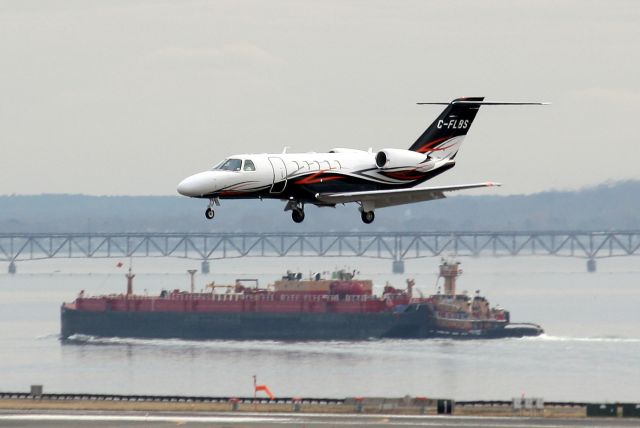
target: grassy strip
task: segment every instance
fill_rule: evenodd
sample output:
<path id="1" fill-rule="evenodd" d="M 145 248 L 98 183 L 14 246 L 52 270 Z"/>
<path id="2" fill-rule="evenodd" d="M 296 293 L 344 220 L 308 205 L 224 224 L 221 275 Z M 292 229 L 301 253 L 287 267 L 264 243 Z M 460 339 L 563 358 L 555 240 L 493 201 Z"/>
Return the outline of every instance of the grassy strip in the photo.
<path id="1" fill-rule="evenodd" d="M 76 400 L 48 400 L 2 399 L 0 403 L 0 410 L 61 410 L 84 411 L 145 411 L 168 412 L 232 412 L 233 408 L 231 403 L 195 403 L 161 402 L 98 401 Z M 585 408 L 546 408 L 543 412 L 533 413 L 529 411 L 517 412 L 506 406 L 499 407 L 493 406 L 457 406 L 454 415 L 463 416 L 511 417 L 515 416 L 555 418 L 580 418 L 585 416 Z M 355 407 L 350 405 L 327 405 L 306 404 L 298 406 L 301 413 L 338 414 L 348 414 L 355 413 Z M 238 404 L 238 412 L 285 413 L 295 411 L 292 404 Z M 415 407 L 402 407 L 381 409 L 377 407 L 365 407 L 364 413 L 371 414 L 381 413 L 388 414 L 401 414 L 414 415 L 422 413 L 422 409 Z M 435 408 L 427 407 L 425 414 L 432 415 L 436 413 Z"/>

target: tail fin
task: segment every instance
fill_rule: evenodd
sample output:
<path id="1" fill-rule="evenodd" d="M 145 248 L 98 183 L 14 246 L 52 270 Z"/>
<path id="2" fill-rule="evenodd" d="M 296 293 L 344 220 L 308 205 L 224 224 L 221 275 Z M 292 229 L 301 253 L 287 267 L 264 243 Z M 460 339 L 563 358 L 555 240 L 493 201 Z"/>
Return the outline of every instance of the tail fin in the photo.
<path id="1" fill-rule="evenodd" d="M 480 107 L 483 103 L 484 97 L 473 97 L 471 98 L 459 98 L 454 100 L 450 103 L 418 103 L 421 104 L 443 104 L 448 105 L 438 117 L 416 141 L 410 148 L 410 150 L 428 154 L 438 158 L 453 158 L 456 154 L 476 115 Z"/>

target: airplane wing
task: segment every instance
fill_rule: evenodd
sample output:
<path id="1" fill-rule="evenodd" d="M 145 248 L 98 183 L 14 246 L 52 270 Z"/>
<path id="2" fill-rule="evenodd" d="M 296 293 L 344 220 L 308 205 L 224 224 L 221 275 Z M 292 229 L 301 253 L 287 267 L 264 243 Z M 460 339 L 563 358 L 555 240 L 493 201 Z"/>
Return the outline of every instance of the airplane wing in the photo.
<path id="1" fill-rule="evenodd" d="M 331 204 L 358 202 L 370 203 L 376 208 L 380 208 L 411 203 L 427 201 L 445 198 L 445 193 L 454 191 L 484 187 L 489 187 L 500 186 L 500 183 L 487 182 L 481 183 L 451 186 L 427 187 L 419 187 L 404 189 L 335 193 L 322 193 L 316 194 L 316 198 L 322 203 Z"/>

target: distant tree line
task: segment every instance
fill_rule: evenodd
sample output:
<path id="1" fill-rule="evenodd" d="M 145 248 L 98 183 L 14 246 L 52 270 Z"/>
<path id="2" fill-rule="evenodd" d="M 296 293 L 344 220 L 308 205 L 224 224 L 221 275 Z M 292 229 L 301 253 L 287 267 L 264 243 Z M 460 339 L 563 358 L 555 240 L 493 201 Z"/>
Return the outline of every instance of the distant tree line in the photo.
<path id="1" fill-rule="evenodd" d="M 640 229 L 640 181 L 626 181 L 575 191 L 551 191 L 528 195 L 502 196 L 455 196 L 442 200 L 382 209 L 378 211 L 373 225 L 363 225 L 355 204 L 334 208 L 307 207 L 307 218 L 303 224 L 293 224 L 289 213 L 283 212 L 284 204 L 278 201 L 222 201 L 222 206 L 216 210 L 215 220 L 209 221 L 204 218 L 205 201 L 171 196 L 101 196 L 50 194 L 31 196 L 0 196 L 0 232 L 121 232 L 130 231 L 191 232 L 210 231 L 214 232 L 269 231 L 413 231 L 448 230 L 470 231 L 493 230 L 591 230 Z"/>

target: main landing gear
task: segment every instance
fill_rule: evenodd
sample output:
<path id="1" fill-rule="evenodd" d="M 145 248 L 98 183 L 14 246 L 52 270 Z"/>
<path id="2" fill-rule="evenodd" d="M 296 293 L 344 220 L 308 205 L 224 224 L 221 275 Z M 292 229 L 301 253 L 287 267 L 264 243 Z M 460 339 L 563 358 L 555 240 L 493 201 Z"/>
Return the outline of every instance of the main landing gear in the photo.
<path id="1" fill-rule="evenodd" d="M 304 210 L 301 208 L 296 208 L 292 210 L 292 218 L 295 223 L 300 223 L 304 221 L 305 215 Z"/>
<path id="2" fill-rule="evenodd" d="M 305 217 L 304 208 L 304 203 L 294 200 L 296 199 L 290 198 L 285 207 L 285 211 L 292 211 L 292 219 L 295 223 L 299 223 L 303 222 Z"/>
<path id="3" fill-rule="evenodd" d="M 214 209 L 213 211 L 213 206 L 219 206 L 220 204 L 218 198 L 211 198 L 208 206 L 206 210 L 205 211 L 205 217 L 210 220 L 214 218 L 215 214 Z"/>
<path id="4" fill-rule="evenodd" d="M 366 211 L 362 210 L 361 213 L 361 217 L 362 221 L 366 224 L 369 224 L 373 222 L 375 218 L 375 215 L 373 211 Z"/>
<path id="5" fill-rule="evenodd" d="M 375 218 L 374 210 L 376 206 L 372 202 L 368 201 L 359 202 L 360 207 L 359 209 L 361 214 L 361 218 L 364 224 L 368 224 L 372 223 Z"/>

